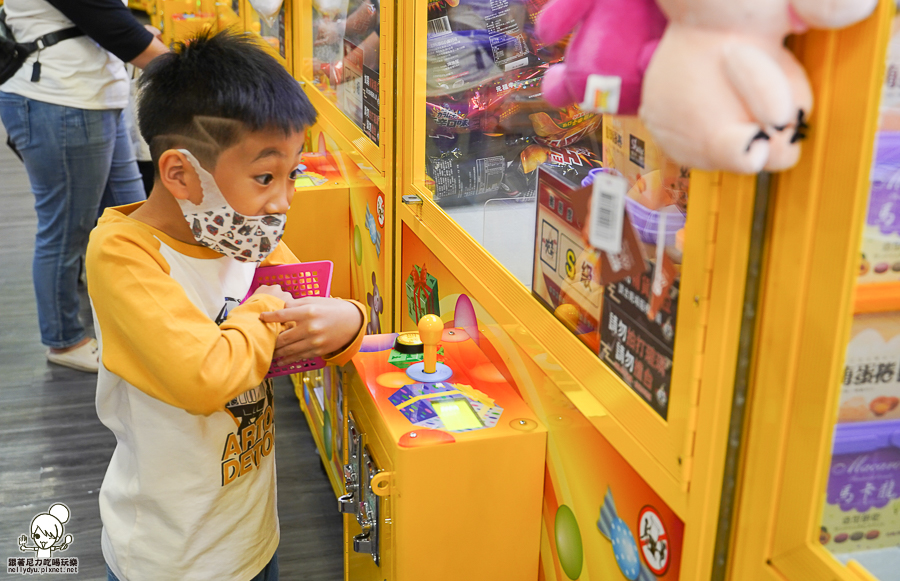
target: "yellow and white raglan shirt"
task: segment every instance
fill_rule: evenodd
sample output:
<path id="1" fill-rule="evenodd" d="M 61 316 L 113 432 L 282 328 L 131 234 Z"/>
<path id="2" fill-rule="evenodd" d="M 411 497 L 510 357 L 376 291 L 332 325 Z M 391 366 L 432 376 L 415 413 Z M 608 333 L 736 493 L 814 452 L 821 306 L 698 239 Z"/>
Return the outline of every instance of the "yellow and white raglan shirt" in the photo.
<path id="1" fill-rule="evenodd" d="M 100 420 L 116 435 L 117 443 L 98 497 L 103 524 L 102 551 L 109 568 L 122 581 L 247 581 L 260 572 L 271 559 L 279 543 L 274 452 L 274 417 L 272 380 L 263 380 L 271 362 L 276 338 L 285 325 L 260 322 L 259 314 L 283 308 L 284 302 L 274 296 L 256 295 L 239 304 L 250 288 L 256 267 L 299 262 L 282 242 L 263 263 L 242 263 L 206 248 L 180 242 L 129 216 L 141 203 L 107 210 L 91 235 L 87 257 L 88 283 L 101 355 L 96 404 Z M 364 320 L 359 334 L 349 347 L 326 361 L 333 364 L 344 364 L 358 351 L 366 325 L 366 311 L 356 302 Z"/>

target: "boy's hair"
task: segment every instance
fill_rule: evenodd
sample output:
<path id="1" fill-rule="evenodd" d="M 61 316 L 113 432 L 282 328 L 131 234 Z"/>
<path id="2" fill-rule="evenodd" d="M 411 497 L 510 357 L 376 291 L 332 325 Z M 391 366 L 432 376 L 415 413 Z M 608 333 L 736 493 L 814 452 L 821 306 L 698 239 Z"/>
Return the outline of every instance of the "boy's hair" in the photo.
<path id="1" fill-rule="evenodd" d="M 157 176 L 159 156 L 166 150 L 178 147 L 188 148 L 205 165 L 212 169 L 220 151 L 238 143 L 245 131 L 280 130 L 286 135 L 303 130 L 315 122 L 317 114 L 297 81 L 249 35 L 225 31 L 214 34 L 205 31 L 193 38 L 177 44 L 174 51 L 154 59 L 145 70 L 139 81 L 138 113 L 140 133 L 149 145 Z"/>

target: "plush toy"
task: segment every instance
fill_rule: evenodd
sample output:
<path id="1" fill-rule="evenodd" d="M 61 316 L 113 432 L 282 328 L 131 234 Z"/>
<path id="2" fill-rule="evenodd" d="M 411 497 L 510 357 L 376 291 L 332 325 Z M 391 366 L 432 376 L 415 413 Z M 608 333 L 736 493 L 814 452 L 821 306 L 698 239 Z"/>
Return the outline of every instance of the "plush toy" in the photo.
<path id="1" fill-rule="evenodd" d="M 640 101 L 642 76 L 664 31 L 667 21 L 654 0 L 553 0 L 543 10 L 536 24 L 536 32 L 541 41 L 549 44 L 557 42 L 573 29 L 578 26 L 566 49 L 564 63 L 551 66 L 544 77 L 542 91 L 546 100 L 555 107 L 585 102 L 593 111 L 636 115 Z M 606 84 L 600 92 L 592 91 L 590 97 L 586 96 L 587 81 L 592 74 L 607 77 L 615 83 L 612 89 Z M 595 94 L 606 99 L 606 103 L 595 101 Z M 617 100 L 615 86 L 619 81 L 621 88 Z"/>
<path id="2" fill-rule="evenodd" d="M 813 102 L 810 86 L 802 66 L 783 44 L 787 34 L 804 32 L 809 27 L 842 27 L 864 19 L 874 8 L 878 0 L 657 0 L 670 22 L 645 74 L 640 117 L 662 150 L 677 163 L 699 169 L 752 173 L 765 169 L 772 171 L 787 169 L 797 162 Z"/>

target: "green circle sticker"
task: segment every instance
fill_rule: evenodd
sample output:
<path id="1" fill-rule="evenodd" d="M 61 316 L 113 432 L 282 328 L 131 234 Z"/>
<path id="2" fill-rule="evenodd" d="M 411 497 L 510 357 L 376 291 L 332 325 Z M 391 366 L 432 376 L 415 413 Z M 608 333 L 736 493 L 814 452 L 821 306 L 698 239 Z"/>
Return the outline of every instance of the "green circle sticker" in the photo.
<path id="1" fill-rule="evenodd" d="M 361 265 L 362 261 L 362 242 L 360 230 L 357 224 L 354 228 L 354 251 L 355 259 L 358 265 Z"/>
<path id="2" fill-rule="evenodd" d="M 332 439 L 333 441 L 333 433 L 329 411 L 326 410 L 323 415 L 323 431 L 324 449 L 326 457 L 330 460 L 332 458 L 333 446 Z"/>
<path id="3" fill-rule="evenodd" d="M 580 576 L 583 565 L 583 546 L 579 528 L 575 515 L 567 505 L 562 505 L 558 508 L 555 518 L 554 530 L 558 556 L 561 567 L 569 579 L 575 580 Z"/>

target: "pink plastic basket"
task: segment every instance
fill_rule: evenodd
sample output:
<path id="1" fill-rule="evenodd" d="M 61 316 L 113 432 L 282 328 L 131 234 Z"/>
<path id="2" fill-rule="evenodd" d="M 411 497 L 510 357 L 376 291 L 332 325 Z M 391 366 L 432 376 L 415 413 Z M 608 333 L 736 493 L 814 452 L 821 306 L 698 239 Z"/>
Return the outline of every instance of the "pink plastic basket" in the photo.
<path id="1" fill-rule="evenodd" d="M 244 300 L 253 294 L 259 286 L 268 285 L 278 285 L 295 298 L 300 298 L 308 296 L 330 296 L 330 290 L 333 266 L 331 260 L 264 267 L 257 268 L 249 291 Z M 326 364 L 322 358 L 300 360 L 289 365 L 279 366 L 273 363 L 266 377 L 273 377 L 323 368 Z"/>

